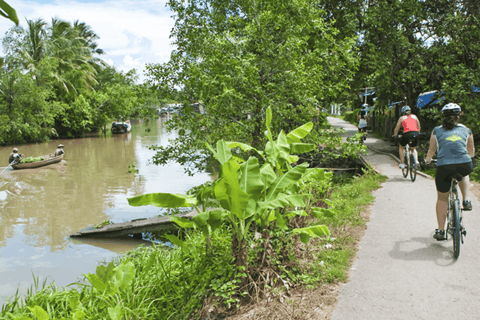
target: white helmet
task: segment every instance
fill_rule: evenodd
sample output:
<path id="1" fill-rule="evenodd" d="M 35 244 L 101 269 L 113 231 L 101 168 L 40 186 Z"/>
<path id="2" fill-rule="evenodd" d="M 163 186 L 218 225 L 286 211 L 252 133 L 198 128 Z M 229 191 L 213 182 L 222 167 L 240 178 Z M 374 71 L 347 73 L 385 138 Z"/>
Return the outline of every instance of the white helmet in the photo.
<path id="1" fill-rule="evenodd" d="M 405 106 L 401 108 L 401 113 L 402 115 L 408 112 L 411 112 L 411 108 L 409 106 Z"/>
<path id="2" fill-rule="evenodd" d="M 448 103 L 441 109 L 442 115 L 447 115 L 445 116 L 452 115 L 460 115 L 461 111 L 461 109 L 459 105 L 454 103 Z"/>

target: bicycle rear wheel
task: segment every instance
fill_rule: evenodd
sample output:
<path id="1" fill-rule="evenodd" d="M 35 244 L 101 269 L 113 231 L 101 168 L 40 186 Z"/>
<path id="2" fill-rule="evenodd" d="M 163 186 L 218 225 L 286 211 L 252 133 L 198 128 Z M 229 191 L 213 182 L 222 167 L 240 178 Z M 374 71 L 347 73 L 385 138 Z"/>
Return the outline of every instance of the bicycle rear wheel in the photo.
<path id="1" fill-rule="evenodd" d="M 410 160 L 409 164 L 410 170 L 410 176 L 413 183 L 416 180 L 417 170 L 413 153 L 411 153 L 410 156 Z"/>
<path id="2" fill-rule="evenodd" d="M 460 202 L 457 198 L 454 203 L 454 206 L 452 212 L 452 227 L 453 231 L 452 236 L 453 240 L 454 258 L 456 259 L 458 258 L 460 253 L 461 235 L 460 214 Z"/>
<path id="3" fill-rule="evenodd" d="M 402 168 L 402 173 L 405 179 L 408 175 L 408 170 L 409 164 L 408 162 L 409 154 L 410 153 L 406 152 L 405 157 L 405 161 L 404 168 Z"/>

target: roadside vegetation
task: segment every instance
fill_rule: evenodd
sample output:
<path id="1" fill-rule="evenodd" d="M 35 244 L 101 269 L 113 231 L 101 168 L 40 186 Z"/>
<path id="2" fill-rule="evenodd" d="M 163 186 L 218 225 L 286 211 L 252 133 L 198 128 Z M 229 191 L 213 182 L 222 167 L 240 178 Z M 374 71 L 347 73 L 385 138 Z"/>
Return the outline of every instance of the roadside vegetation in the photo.
<path id="1" fill-rule="evenodd" d="M 128 199 L 131 205 L 154 205 L 172 208 L 193 207 L 200 213 L 191 220 L 171 216 L 171 220 L 181 226 L 180 233 L 160 235 L 156 238 L 170 241 L 171 246 L 158 245 L 136 249 L 107 264 L 98 266 L 95 274 L 86 274 L 84 279 L 65 288 L 56 288 L 54 284 L 36 284 L 26 297 L 16 296 L 2 308 L 0 319 L 82 319 L 86 318 L 125 319 L 185 319 L 206 317 L 211 314 L 233 314 L 242 306 L 266 298 L 282 299 L 293 288 L 300 286 L 314 287 L 326 283 L 345 281 L 351 258 L 355 255 L 354 243 L 346 230 L 365 224 L 360 214 L 363 207 L 373 200 L 370 191 L 376 188 L 384 178 L 367 169 L 362 176 L 342 175 L 336 176 L 317 168 L 309 169 L 307 163 L 291 165 L 299 160 L 298 154 L 312 151 L 317 146 L 300 142 L 312 131 L 313 123 L 307 123 L 284 135 L 282 131 L 275 137 L 271 129 L 272 113 L 268 110 L 265 122 L 267 141 L 265 148 L 257 149 L 238 142 L 217 141 L 216 148 L 208 147 L 222 166 L 217 180 L 195 188 L 194 194 L 184 195 L 161 193 L 143 195 Z"/>

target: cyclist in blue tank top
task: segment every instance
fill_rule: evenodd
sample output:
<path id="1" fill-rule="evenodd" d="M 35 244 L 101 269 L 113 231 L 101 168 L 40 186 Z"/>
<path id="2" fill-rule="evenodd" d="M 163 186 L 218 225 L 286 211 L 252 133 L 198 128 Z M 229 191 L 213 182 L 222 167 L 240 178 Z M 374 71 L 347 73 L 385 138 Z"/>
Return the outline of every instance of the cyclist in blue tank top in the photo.
<path id="1" fill-rule="evenodd" d="M 474 142 L 471 130 L 463 125 L 458 123 L 460 118 L 461 110 L 460 106 L 454 103 L 449 103 L 442 108 L 442 125 L 433 129 L 430 141 L 430 146 L 426 158 L 426 162 L 430 163 L 433 156 L 437 151 L 437 162 L 435 182 L 437 191 L 437 196 L 436 211 L 438 227 L 435 231 L 434 238 L 438 241 L 445 240 L 445 233 L 444 229 L 448 205 L 448 197 L 452 176 L 458 172 L 464 177 L 459 183 L 459 185 L 463 199 L 463 210 L 467 211 L 472 210 L 471 202 L 467 200 L 468 194 L 469 174 L 473 171 L 472 159 L 475 154 Z"/>

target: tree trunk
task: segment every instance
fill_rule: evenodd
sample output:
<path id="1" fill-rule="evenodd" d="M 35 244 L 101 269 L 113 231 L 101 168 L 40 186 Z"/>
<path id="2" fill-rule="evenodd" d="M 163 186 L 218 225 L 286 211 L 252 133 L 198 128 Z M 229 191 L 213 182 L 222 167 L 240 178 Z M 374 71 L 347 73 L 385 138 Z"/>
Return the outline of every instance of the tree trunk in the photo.
<path id="1" fill-rule="evenodd" d="M 241 273 L 244 272 L 247 276 L 245 277 L 241 277 L 241 282 L 240 286 L 241 290 L 245 290 L 245 289 L 248 284 L 248 277 L 249 277 L 248 270 L 247 252 L 245 244 L 245 238 L 239 241 L 237 235 L 234 236 L 232 243 L 232 254 L 235 260 L 235 265 L 237 272 Z"/>

